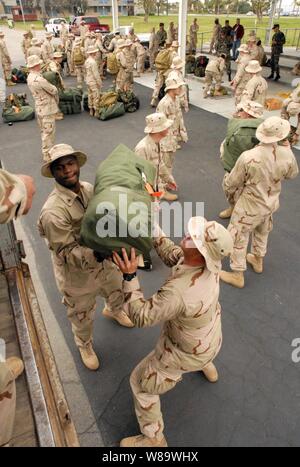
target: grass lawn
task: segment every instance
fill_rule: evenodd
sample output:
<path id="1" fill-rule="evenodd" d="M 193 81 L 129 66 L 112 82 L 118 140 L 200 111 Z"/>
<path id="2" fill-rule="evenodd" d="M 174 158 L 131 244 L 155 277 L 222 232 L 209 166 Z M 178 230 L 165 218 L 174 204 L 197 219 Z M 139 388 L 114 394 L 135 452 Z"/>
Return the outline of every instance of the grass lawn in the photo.
<path id="1" fill-rule="evenodd" d="M 142 16 L 120 16 L 119 19 L 120 25 L 133 25 L 137 33 L 141 33 L 150 32 L 153 27 L 158 27 L 159 22 L 164 22 L 166 30 L 169 24 L 172 20 L 176 25 L 178 22 L 178 17 L 175 15 L 164 16 L 153 16 L 149 17 L 148 23 L 145 23 Z M 279 19 L 281 29 L 286 35 L 287 42 L 286 45 L 297 45 L 297 41 L 300 35 L 300 17 L 283 17 Z M 199 31 L 204 33 L 204 42 L 209 42 L 214 23 L 215 15 L 189 15 L 187 20 L 188 22 L 188 28 L 196 16 L 198 19 L 198 23 L 200 27 Z M 240 15 L 241 21 L 245 28 L 253 29 L 258 28 L 257 34 L 264 40 L 265 34 L 265 30 L 268 26 L 269 21 L 269 17 L 264 17 L 262 23 L 256 23 L 256 17 L 249 17 Z M 235 22 L 236 15 L 227 16 L 225 15 L 220 15 L 219 17 L 221 25 L 225 23 L 225 19 L 229 19 L 232 26 Z M 104 24 L 109 24 L 112 30 L 112 17 L 101 17 L 100 19 Z M 28 29 L 31 24 L 16 23 L 15 26 L 18 29 Z M 36 21 L 35 24 L 37 29 L 43 29 L 42 21 Z M 298 28 L 299 30 L 295 34 L 295 31 L 286 31 L 286 29 L 291 29 L 293 28 Z M 258 29 L 262 27 L 262 31 Z M 0 20 L 0 25 L 3 24 Z"/>

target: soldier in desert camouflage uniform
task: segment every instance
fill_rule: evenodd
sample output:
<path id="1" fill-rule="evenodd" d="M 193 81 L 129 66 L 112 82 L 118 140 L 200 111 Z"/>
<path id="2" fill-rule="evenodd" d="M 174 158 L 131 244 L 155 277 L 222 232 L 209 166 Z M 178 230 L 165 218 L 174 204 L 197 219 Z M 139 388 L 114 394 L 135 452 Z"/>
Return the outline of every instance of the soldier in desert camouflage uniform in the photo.
<path id="1" fill-rule="evenodd" d="M 255 60 L 251 60 L 248 64 L 245 69 L 246 73 L 249 73 L 251 76 L 250 80 L 247 83 L 242 94 L 242 102 L 245 98 L 247 100 L 254 101 L 264 106 L 266 101 L 268 86 L 267 81 L 261 76 L 260 72 L 262 71 L 262 67 L 260 66 L 259 62 Z"/>
<path id="2" fill-rule="evenodd" d="M 166 94 L 162 100 L 159 103 L 157 107 L 157 112 L 162 113 L 166 116 L 166 118 L 173 121 L 172 125 L 167 136 L 161 141 L 161 148 L 163 155 L 163 160 L 169 171 L 172 175 L 175 153 L 178 147 L 178 142 L 180 122 L 178 112 L 178 108 L 177 97 L 181 94 L 182 90 L 182 86 L 185 85 L 184 81 L 178 79 L 168 78 L 166 81 Z"/>
<path id="3" fill-rule="evenodd" d="M 235 92 L 235 104 L 236 106 L 240 103 L 244 89 L 247 83 L 251 79 L 251 75 L 244 70 L 248 64 L 250 60 L 250 56 L 248 47 L 243 43 L 239 49 L 238 48 L 239 53 L 239 57 L 236 61 L 237 65 L 237 70 L 233 80 L 230 84 Z"/>
<path id="4" fill-rule="evenodd" d="M 286 139 L 290 131 L 290 123 L 278 117 L 270 117 L 257 128 L 256 137 L 261 143 L 252 150 L 244 152 L 239 158 L 234 168 L 224 183 L 225 193 L 229 202 L 235 197 L 236 192 L 241 191 L 233 211 L 228 229 L 234 241 L 234 249 L 231 258 L 230 266 L 233 272 L 222 271 L 220 276 L 223 281 L 239 288 L 244 288 L 244 272 L 246 268 L 246 261 L 252 266 L 255 272 L 263 273 L 263 259 L 266 255 L 268 238 L 273 226 L 273 213 L 279 209 L 279 199 L 281 191 L 281 181 L 285 179 L 291 179 L 296 177 L 298 173 L 298 166 L 289 143 Z M 247 255 L 247 249 L 250 235 L 252 235 L 251 253 Z M 277 144 L 282 140 L 283 144 Z"/>
<path id="5" fill-rule="evenodd" d="M 224 227 L 215 222 L 208 222 L 202 217 L 190 219 L 187 236 L 181 241 L 181 247 L 177 246 L 160 232 L 154 242 L 156 251 L 166 265 L 173 268 L 171 275 L 164 285 L 149 300 L 145 299 L 136 276 L 137 263 L 133 249 L 129 261 L 124 249 L 123 254 L 123 261 L 115 252 L 114 259 L 124 275 L 123 289 L 126 297 L 124 309 L 136 327 L 150 327 L 163 322 L 162 332 L 154 350 L 133 370 L 130 379 L 137 419 L 140 427 L 141 435 L 123 439 L 120 447 L 167 447 L 167 442 L 164 436 L 164 424 L 160 406 L 160 396 L 173 389 L 186 373 L 202 371 L 211 383 L 218 381 L 218 374 L 213 362 L 220 350 L 222 342 L 221 319 L 221 308 L 219 302 L 219 271 L 221 267 L 221 260 L 232 252 L 233 243 L 229 233 Z"/>
<path id="6" fill-rule="evenodd" d="M 135 149 L 135 154 L 153 163 L 156 168 L 157 173 L 155 185 L 155 189 L 164 192 L 163 199 L 170 201 L 174 201 L 178 199 L 177 195 L 172 194 L 167 191 L 169 189 L 177 189 L 177 186 L 173 177 L 170 173 L 163 160 L 163 157 L 160 145 L 160 141 L 168 135 L 169 128 L 173 125 L 173 120 L 168 120 L 164 114 L 160 113 L 155 113 L 146 117 L 146 124 L 145 133 L 148 135 L 139 142 Z"/>
<path id="7" fill-rule="evenodd" d="M 133 86 L 133 73 L 135 61 L 135 57 L 133 52 L 131 48 L 132 44 L 131 40 L 127 39 L 119 43 L 119 48 L 117 54 L 117 59 L 120 67 L 118 72 L 116 84 L 117 84 L 117 89 L 123 91 L 132 90 Z"/>
<path id="8" fill-rule="evenodd" d="M 122 325 L 129 327 L 133 326 L 123 309 L 124 297 L 122 290 L 122 277 L 116 266 L 110 261 L 105 259 L 99 264 L 92 250 L 80 244 L 80 235 L 81 223 L 89 202 L 93 195 L 93 186 L 88 183 L 79 181 L 80 169 L 86 162 L 86 155 L 79 151 L 75 151 L 70 145 L 60 144 L 53 147 L 49 154 L 49 161 L 42 166 L 42 175 L 48 178 L 55 178 L 56 183 L 52 191 L 42 209 L 38 224 L 40 235 L 44 238 L 50 250 L 57 286 L 63 297 L 63 302 L 67 308 L 67 314 L 72 327 L 75 342 L 79 350 L 84 365 L 91 370 L 96 370 L 99 366 L 99 361 L 93 349 L 93 325 L 96 307 L 96 299 L 99 295 L 107 299 L 107 305 L 103 313 L 105 317 L 116 320 Z"/>

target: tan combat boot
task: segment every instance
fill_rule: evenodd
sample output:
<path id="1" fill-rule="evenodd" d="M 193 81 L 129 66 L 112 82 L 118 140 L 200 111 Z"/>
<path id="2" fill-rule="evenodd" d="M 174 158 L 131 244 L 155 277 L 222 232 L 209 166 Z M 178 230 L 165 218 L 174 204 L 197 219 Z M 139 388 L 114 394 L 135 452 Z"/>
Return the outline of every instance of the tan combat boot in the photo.
<path id="1" fill-rule="evenodd" d="M 170 193 L 171 192 L 165 191 L 161 199 L 163 199 L 167 201 L 174 201 L 178 200 L 178 195 Z"/>
<path id="2" fill-rule="evenodd" d="M 261 274 L 263 271 L 263 258 L 250 253 L 251 254 L 247 254 L 246 261 L 251 265 L 253 269 L 256 273 Z"/>
<path id="3" fill-rule="evenodd" d="M 211 362 L 204 368 L 203 368 L 202 372 L 203 372 L 207 380 L 212 383 L 216 383 L 218 380 L 219 379 L 217 370 L 214 364 Z"/>
<path id="4" fill-rule="evenodd" d="M 220 274 L 220 278 L 222 281 L 231 285 L 238 288 L 244 288 L 245 283 L 244 278 L 244 273 L 242 272 L 231 272 L 221 271 Z"/>
<path id="5" fill-rule="evenodd" d="M 168 447 L 167 442 L 164 436 L 163 435 L 161 439 L 155 438 L 151 438 L 147 437 L 144 435 L 139 435 L 131 437 L 125 438 L 121 441 L 120 446 L 121 447 L 148 447 L 152 448 L 159 447 Z"/>
<path id="6" fill-rule="evenodd" d="M 16 83 L 12 82 L 11 80 L 7 80 L 6 83 L 6 85 L 10 87 L 15 86 L 16 86 Z"/>
<path id="7" fill-rule="evenodd" d="M 63 120 L 64 118 L 64 114 L 62 112 L 58 112 L 55 116 L 55 120 L 58 121 Z"/>
<path id="8" fill-rule="evenodd" d="M 232 213 L 233 211 L 233 207 L 230 207 L 224 210 L 219 213 L 219 217 L 222 219 L 226 219 L 231 218 Z"/>
<path id="9" fill-rule="evenodd" d="M 90 109 L 90 116 L 94 117 L 94 109 Z"/>
<path id="10" fill-rule="evenodd" d="M 105 317 L 109 319 L 117 321 L 121 326 L 129 328 L 133 328 L 135 326 L 134 325 L 131 321 L 127 315 L 124 311 L 121 311 L 113 313 L 109 308 L 105 307 L 102 313 L 104 317 Z"/>
<path id="11" fill-rule="evenodd" d="M 23 373 L 24 369 L 24 364 L 22 360 L 20 358 L 16 357 L 11 357 L 6 360 L 6 364 L 9 368 L 12 373 L 13 373 L 14 377 L 14 379 L 16 379 Z"/>
<path id="12" fill-rule="evenodd" d="M 150 102 L 151 107 L 157 107 L 157 98 L 152 98 L 151 103 Z"/>
<path id="13" fill-rule="evenodd" d="M 81 356 L 82 361 L 87 368 L 94 371 L 98 369 L 100 365 L 98 358 L 92 347 L 92 343 L 90 343 L 83 347 L 79 347 L 79 351 Z"/>

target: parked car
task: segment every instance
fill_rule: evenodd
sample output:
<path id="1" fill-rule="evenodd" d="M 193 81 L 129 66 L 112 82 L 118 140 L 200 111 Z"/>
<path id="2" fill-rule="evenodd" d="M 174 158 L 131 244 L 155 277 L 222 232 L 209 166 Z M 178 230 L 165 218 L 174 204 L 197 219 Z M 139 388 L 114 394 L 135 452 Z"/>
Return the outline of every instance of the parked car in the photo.
<path id="1" fill-rule="evenodd" d="M 77 16 L 73 21 L 71 25 L 71 32 L 79 37 L 80 33 L 80 25 L 83 20 L 88 26 L 90 31 L 93 32 L 100 32 L 103 34 L 108 34 L 110 31 L 109 25 L 100 23 L 98 17 L 90 16 Z"/>
<path id="2" fill-rule="evenodd" d="M 62 22 L 66 24 L 66 25 L 69 30 L 69 25 L 65 18 L 50 18 L 45 27 L 46 31 L 52 33 L 56 36 L 54 37 L 58 37 L 61 28 L 61 24 Z"/>

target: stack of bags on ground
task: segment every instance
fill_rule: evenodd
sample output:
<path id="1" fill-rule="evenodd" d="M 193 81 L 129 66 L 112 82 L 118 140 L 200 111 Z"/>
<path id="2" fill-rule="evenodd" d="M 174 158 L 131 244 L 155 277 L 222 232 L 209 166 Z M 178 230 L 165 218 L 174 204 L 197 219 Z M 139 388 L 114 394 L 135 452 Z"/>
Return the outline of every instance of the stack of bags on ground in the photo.
<path id="1" fill-rule="evenodd" d="M 131 91 L 117 91 L 109 90 L 101 94 L 99 105 L 99 119 L 104 121 L 123 116 L 125 112 L 132 113 L 138 110 L 140 106 L 139 98 Z M 88 96 L 84 94 L 84 109 L 89 112 L 88 101 Z"/>
<path id="2" fill-rule="evenodd" d="M 61 84 L 61 80 L 59 74 L 54 72 L 49 71 L 43 73 L 43 77 L 49 82 L 53 85 L 57 87 L 59 94 L 59 108 L 61 112 L 65 115 L 78 114 L 82 112 L 82 92 L 80 89 L 72 87 L 70 88 L 64 89 Z"/>
<path id="3" fill-rule="evenodd" d="M 2 115 L 4 123 L 11 123 L 25 121 L 29 121 L 35 118 L 35 112 L 33 108 L 28 104 L 26 94 L 11 94 L 6 98 L 3 110 Z"/>

